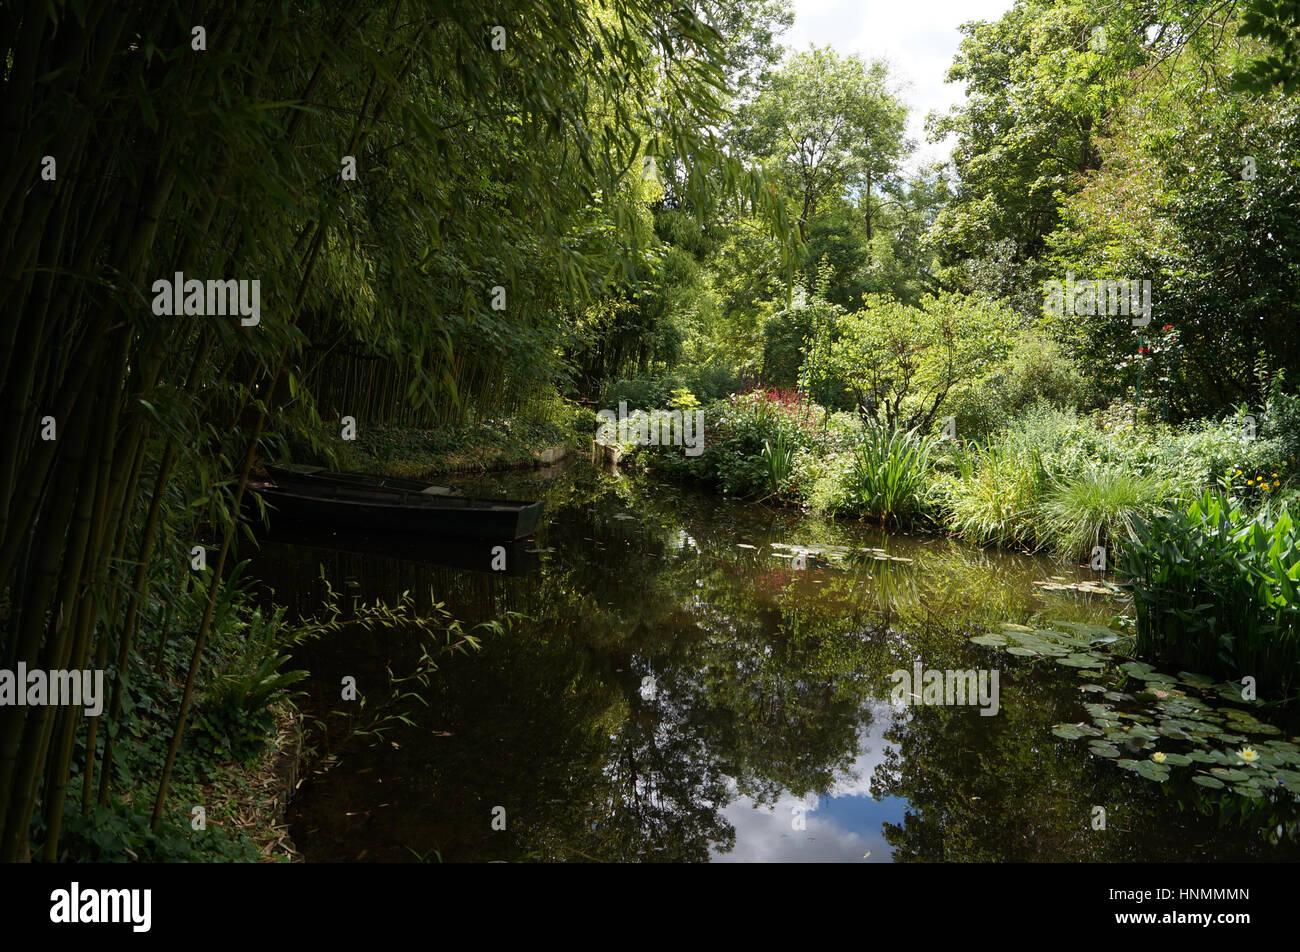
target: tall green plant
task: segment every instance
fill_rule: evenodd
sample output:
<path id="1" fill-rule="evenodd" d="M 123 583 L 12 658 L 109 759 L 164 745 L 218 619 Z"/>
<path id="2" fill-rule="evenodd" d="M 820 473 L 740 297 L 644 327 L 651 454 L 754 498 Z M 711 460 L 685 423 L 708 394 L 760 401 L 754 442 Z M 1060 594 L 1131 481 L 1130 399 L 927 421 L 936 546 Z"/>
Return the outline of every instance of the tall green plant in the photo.
<path id="1" fill-rule="evenodd" d="M 922 510 L 932 468 L 933 440 L 914 431 L 867 426 L 862 440 L 854 448 L 850 472 L 849 500 L 863 514 L 885 521 L 915 516 Z"/>
<path id="2" fill-rule="evenodd" d="M 797 445 L 794 439 L 782 428 L 778 428 L 771 440 L 765 440 L 762 456 L 766 466 L 770 495 L 777 495 L 789 479 L 793 466 L 794 455 Z"/>
<path id="3" fill-rule="evenodd" d="M 1300 534 L 1286 506 L 1269 507 L 1248 515 L 1235 499 L 1209 492 L 1184 509 L 1134 521 L 1134 542 L 1122 550 L 1121 570 L 1131 584 L 1137 619 L 1137 652 L 1236 682 L 1246 677 L 1254 677 L 1261 699 L 1293 699 L 1300 684 Z"/>
<path id="4" fill-rule="evenodd" d="M 1103 547 L 1113 554 L 1119 545 L 1132 539 L 1136 519 L 1149 516 L 1161 506 L 1169 495 L 1166 483 L 1153 477 L 1139 475 L 1113 467 L 1091 467 L 1082 472 L 1055 480 L 1042 504 L 1038 522 L 1043 543 L 1051 545 L 1061 556 L 1086 558 L 1095 547 Z"/>

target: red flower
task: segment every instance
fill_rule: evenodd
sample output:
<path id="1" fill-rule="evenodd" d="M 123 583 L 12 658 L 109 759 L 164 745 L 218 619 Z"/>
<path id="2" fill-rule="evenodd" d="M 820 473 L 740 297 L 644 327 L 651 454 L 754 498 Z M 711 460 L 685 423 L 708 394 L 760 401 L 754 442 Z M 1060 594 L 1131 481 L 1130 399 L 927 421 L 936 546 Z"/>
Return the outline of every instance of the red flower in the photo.
<path id="1" fill-rule="evenodd" d="M 1166 325 L 1163 327 L 1163 331 L 1166 332 L 1170 331 L 1173 329 L 1173 325 Z"/>

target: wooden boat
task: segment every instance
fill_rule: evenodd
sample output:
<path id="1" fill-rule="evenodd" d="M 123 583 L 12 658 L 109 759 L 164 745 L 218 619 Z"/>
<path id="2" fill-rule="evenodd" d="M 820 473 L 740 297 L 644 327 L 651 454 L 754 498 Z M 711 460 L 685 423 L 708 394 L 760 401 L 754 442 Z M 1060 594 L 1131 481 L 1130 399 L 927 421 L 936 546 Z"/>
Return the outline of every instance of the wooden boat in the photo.
<path id="1" fill-rule="evenodd" d="M 364 474 L 296 474 L 280 478 L 268 467 L 275 481 L 251 486 L 275 510 L 275 518 L 311 524 L 322 528 L 390 532 L 419 533 L 432 536 L 503 540 L 525 538 L 534 532 L 542 510 L 542 503 L 510 500 L 485 500 L 416 490 L 410 486 L 366 484 Z"/>
<path id="2" fill-rule="evenodd" d="M 459 495 L 452 487 L 431 484 L 409 479 L 342 471 L 330 471 L 321 466 L 283 465 L 266 463 L 265 468 L 279 488 L 291 489 L 304 485 L 318 485 L 324 483 L 359 486 L 371 488 L 387 488 L 432 495 Z"/>

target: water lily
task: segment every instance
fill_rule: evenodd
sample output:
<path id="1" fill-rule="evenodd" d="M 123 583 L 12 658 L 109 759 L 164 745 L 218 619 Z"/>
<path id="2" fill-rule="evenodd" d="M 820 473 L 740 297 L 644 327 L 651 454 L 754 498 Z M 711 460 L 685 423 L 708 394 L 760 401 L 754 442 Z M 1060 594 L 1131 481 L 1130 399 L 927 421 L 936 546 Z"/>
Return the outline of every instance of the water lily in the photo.
<path id="1" fill-rule="evenodd" d="M 1162 752 L 1155 752 L 1151 754 L 1151 759 L 1158 764 L 1163 764 L 1166 759 L 1166 754 Z"/>
<path id="2" fill-rule="evenodd" d="M 1154 692 L 1156 699 L 1163 699 L 1168 696 L 1167 692 L 1162 690 L 1157 690 Z"/>
<path id="3" fill-rule="evenodd" d="M 1245 763 L 1250 763 L 1259 759 L 1259 753 L 1250 747 L 1246 747 L 1237 752 L 1238 757 Z"/>

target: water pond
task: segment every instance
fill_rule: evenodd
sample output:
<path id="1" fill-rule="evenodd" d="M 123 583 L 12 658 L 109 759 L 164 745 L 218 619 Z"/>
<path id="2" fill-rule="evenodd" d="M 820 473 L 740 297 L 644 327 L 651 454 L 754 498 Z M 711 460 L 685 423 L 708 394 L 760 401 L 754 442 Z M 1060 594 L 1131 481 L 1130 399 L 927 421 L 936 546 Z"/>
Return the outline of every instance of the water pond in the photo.
<path id="1" fill-rule="evenodd" d="M 441 655 L 432 678 L 402 684 L 404 722 L 330 746 L 300 789 L 290 815 L 292 837 L 308 861 L 1160 861 L 1300 858 L 1295 795 L 1281 789 L 1253 799 L 1174 778 L 1155 783 L 1052 728 L 1087 721 L 1087 672 L 969 641 L 1006 622 L 1034 627 L 1053 621 L 1106 625 L 1125 608 L 1122 600 L 1069 586 L 1100 576 L 1024 555 L 980 550 L 941 538 L 892 534 L 735 501 L 642 477 L 615 477 L 578 463 L 557 476 L 462 480 L 461 487 L 488 496 L 544 499 L 547 509 L 537 537 L 507 551 L 508 571 L 488 572 L 485 546 L 426 548 L 420 543 L 276 530 L 253 555 L 252 572 L 271 598 L 301 615 L 319 611 L 325 586 L 365 601 L 410 597 L 423 610 L 436 598 L 467 625 L 508 616 L 504 631 L 485 633 L 479 650 Z M 340 699 L 342 679 L 354 677 L 373 714 L 430 641 L 428 633 L 400 625 L 371 631 L 349 627 L 297 649 L 294 665 L 312 670 L 301 705 L 336 737 L 358 706 Z M 997 672 L 997 704 L 909 704 L 894 698 L 898 671 L 912 672 L 921 669 Z M 1285 738 L 1300 731 L 1278 720 Z"/>

